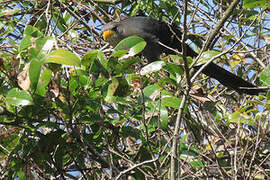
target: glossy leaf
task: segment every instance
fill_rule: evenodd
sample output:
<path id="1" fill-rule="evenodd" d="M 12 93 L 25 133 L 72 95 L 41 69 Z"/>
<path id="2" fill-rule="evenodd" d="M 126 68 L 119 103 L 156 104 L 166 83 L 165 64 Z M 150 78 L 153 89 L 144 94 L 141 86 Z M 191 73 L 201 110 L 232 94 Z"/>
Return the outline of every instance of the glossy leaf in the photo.
<path id="1" fill-rule="evenodd" d="M 8 93 L 6 98 L 8 103 L 15 106 L 24 106 L 31 105 L 33 104 L 33 100 L 29 93 L 28 92 L 23 90 L 19 90 L 18 88 L 14 88 L 12 89 L 11 89 Z"/>
<path id="2" fill-rule="evenodd" d="M 146 44 L 146 42 L 141 38 L 137 36 L 132 36 L 128 37 L 119 42 L 117 46 L 114 48 L 116 51 L 121 50 L 128 50 L 128 53 L 122 56 L 121 59 L 125 59 L 126 58 L 131 57 L 139 53 L 145 48 Z"/>
<path id="3" fill-rule="evenodd" d="M 119 58 L 123 56 L 129 52 L 129 51 L 125 49 L 120 49 L 122 50 L 118 50 L 114 52 L 111 56 L 114 57 L 118 57 Z"/>
<path id="4" fill-rule="evenodd" d="M 80 64 L 80 60 L 76 55 L 69 51 L 63 49 L 59 49 L 50 53 L 47 58 L 45 62 L 52 63 L 60 64 L 65 65 L 75 66 L 80 67 L 81 63 Z"/>
<path id="5" fill-rule="evenodd" d="M 167 70 L 176 82 L 179 83 L 182 78 L 182 76 L 184 73 L 184 69 L 180 66 L 176 64 L 171 63 L 167 63 L 165 67 L 163 68 L 166 70 Z"/>
<path id="6" fill-rule="evenodd" d="M 145 87 L 143 91 L 144 95 L 145 96 L 152 100 L 155 100 L 156 97 L 159 96 L 160 93 L 162 89 L 160 86 L 156 85 L 150 85 L 146 87 Z"/>
<path id="7" fill-rule="evenodd" d="M 168 111 L 166 107 L 167 106 L 165 106 L 161 104 L 160 109 L 160 115 L 161 123 L 160 125 L 161 129 L 166 129 L 168 126 L 169 117 L 168 115 Z"/>
<path id="8" fill-rule="evenodd" d="M 51 79 L 52 73 L 53 72 L 49 69 L 45 68 L 41 74 L 40 75 L 39 81 L 37 87 L 36 93 L 42 96 L 44 96 L 46 94 L 47 90 L 47 86 L 49 83 Z"/>
<path id="9" fill-rule="evenodd" d="M 41 43 L 37 42 L 37 47 L 41 47 L 40 48 L 44 54 L 46 54 L 51 51 L 54 46 L 55 46 L 56 42 L 54 38 L 50 37 L 44 37 L 46 38 L 42 38 L 45 40 Z"/>
<path id="10" fill-rule="evenodd" d="M 153 62 L 149 64 L 142 68 L 140 72 L 142 74 L 140 75 L 145 75 L 150 73 L 160 71 L 165 65 L 166 64 L 162 61 L 156 61 L 154 62 Z"/>
<path id="11" fill-rule="evenodd" d="M 129 37 L 128 37 L 119 42 L 115 48 L 113 49 L 116 51 L 124 49 L 128 50 L 129 49 L 140 43 L 146 42 L 144 41 L 145 40 L 137 36 L 131 36 Z M 138 46 L 143 46 L 143 44 L 142 44 Z"/>

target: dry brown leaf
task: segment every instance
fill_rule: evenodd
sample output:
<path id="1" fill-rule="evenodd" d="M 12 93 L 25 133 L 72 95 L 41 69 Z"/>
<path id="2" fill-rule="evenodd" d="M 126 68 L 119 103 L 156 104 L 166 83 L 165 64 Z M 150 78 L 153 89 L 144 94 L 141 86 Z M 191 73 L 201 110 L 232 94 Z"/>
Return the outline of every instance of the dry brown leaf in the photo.
<path id="1" fill-rule="evenodd" d="M 22 89 L 27 91 L 28 89 L 29 91 L 30 85 L 29 70 L 29 68 L 30 64 L 28 64 L 30 63 L 26 64 L 22 71 L 22 72 L 19 73 L 17 77 L 19 87 L 23 88 Z"/>

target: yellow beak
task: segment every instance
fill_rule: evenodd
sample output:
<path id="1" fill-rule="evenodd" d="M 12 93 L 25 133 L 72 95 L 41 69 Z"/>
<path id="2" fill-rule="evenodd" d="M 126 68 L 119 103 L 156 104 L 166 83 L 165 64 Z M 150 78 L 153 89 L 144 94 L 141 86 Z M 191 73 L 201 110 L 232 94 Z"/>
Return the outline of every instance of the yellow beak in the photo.
<path id="1" fill-rule="evenodd" d="M 107 30 L 103 32 L 103 39 L 106 40 L 112 36 L 114 33 L 115 35 L 115 31 L 109 30 Z"/>

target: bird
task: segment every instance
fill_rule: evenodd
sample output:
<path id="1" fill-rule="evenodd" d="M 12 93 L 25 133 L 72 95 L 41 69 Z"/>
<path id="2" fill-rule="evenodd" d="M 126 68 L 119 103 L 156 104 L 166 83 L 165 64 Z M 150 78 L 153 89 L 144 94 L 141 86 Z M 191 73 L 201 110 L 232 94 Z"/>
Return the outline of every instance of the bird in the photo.
<path id="1" fill-rule="evenodd" d="M 165 22 L 154 19 L 150 17 L 140 16 L 134 16 L 136 17 L 131 17 L 118 21 L 113 21 L 105 24 L 101 30 L 104 40 L 108 42 L 111 46 L 115 47 L 121 40 L 130 36 L 137 36 L 143 38 L 147 43 L 143 51 L 142 50 L 142 55 L 150 62 L 160 59 L 160 55 L 164 53 L 167 54 L 176 54 L 174 49 L 180 52 L 182 51 L 182 45 L 180 41 L 182 36 L 181 29 L 177 25 L 173 24 L 169 24 Z M 263 91 L 256 86 L 232 73 L 212 62 L 202 70 L 202 73 L 210 77 L 215 79 L 225 86 L 236 91 L 241 94 L 257 95 Z M 186 55 L 194 58 L 199 55 L 189 46 L 185 43 L 186 51 Z M 203 64 L 194 66 L 194 70 L 199 70 Z"/>

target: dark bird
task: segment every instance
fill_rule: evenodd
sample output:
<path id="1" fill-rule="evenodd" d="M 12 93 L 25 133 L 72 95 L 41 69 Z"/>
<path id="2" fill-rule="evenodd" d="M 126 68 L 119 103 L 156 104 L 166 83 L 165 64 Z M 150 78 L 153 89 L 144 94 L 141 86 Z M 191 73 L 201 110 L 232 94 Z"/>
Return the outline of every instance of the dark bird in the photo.
<path id="1" fill-rule="evenodd" d="M 182 46 L 180 40 L 182 37 L 182 33 L 179 28 L 175 25 L 170 25 L 164 22 L 160 21 L 148 17 L 136 16 L 138 17 L 129 18 L 122 20 L 118 22 L 111 22 L 103 26 L 102 31 L 104 40 L 109 42 L 111 46 L 116 46 L 120 41 L 127 37 L 132 36 L 138 36 L 144 39 L 148 43 L 142 53 L 145 58 L 147 58 L 149 62 L 151 62 L 159 59 L 162 53 L 169 54 L 175 54 L 175 51 L 170 49 L 175 49 L 180 52 L 182 51 Z M 252 95 L 256 95 L 264 90 L 256 89 L 256 86 L 246 81 L 232 73 L 213 63 L 211 63 L 205 67 L 202 72 L 203 73 L 219 81 L 223 85 L 235 90 L 240 93 L 244 93 Z M 193 49 L 186 45 L 186 52 L 187 56 L 195 57 L 198 55 Z M 203 65 L 193 67 L 196 71 Z"/>

